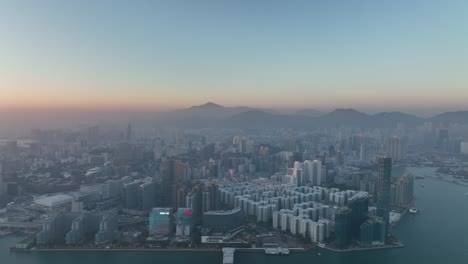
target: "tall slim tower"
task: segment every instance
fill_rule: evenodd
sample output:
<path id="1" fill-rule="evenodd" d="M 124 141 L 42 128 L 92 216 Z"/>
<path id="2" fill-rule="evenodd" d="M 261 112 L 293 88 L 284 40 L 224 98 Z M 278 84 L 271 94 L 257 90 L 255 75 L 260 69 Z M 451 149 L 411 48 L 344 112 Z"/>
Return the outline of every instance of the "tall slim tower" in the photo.
<path id="1" fill-rule="evenodd" d="M 177 193 L 179 185 L 183 184 L 187 179 L 188 172 L 189 168 L 186 164 L 179 160 L 171 159 L 162 160 L 160 169 L 161 171 L 161 185 L 162 189 L 161 192 L 162 198 L 162 202 L 161 200 L 163 206 L 176 208 L 177 197 Z M 185 201 L 185 194 L 184 199 Z"/>
<path id="2" fill-rule="evenodd" d="M 390 235 L 389 217 L 390 207 L 390 199 L 391 179 L 392 159 L 389 157 L 380 157 L 378 160 L 378 182 L 377 207 L 377 212 L 378 216 L 382 217 L 386 225 L 386 229 L 385 233 L 387 237 Z"/>
<path id="3" fill-rule="evenodd" d="M 314 160 L 312 163 L 312 177 L 311 182 L 312 180 L 312 185 L 321 185 L 322 183 L 322 179 L 321 170 L 322 172 L 321 165 L 322 165 L 320 161 L 318 160 Z"/>
<path id="4" fill-rule="evenodd" d="M 130 123 L 129 123 L 127 127 L 126 138 L 127 141 L 131 141 L 132 137 L 132 127 Z"/>

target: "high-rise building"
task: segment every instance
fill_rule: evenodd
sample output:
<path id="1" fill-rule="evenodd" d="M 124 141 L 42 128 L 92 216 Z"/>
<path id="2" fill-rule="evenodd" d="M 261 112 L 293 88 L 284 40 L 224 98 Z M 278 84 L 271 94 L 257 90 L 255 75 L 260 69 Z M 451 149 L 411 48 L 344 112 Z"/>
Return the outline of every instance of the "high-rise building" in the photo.
<path id="1" fill-rule="evenodd" d="M 342 166 L 343 166 L 345 161 L 344 159 L 344 155 L 343 151 L 337 151 L 336 162 L 337 165 Z"/>
<path id="2" fill-rule="evenodd" d="M 132 127 L 130 123 L 129 123 L 127 127 L 126 138 L 127 141 L 131 141 L 132 139 Z"/>
<path id="3" fill-rule="evenodd" d="M 381 216 L 386 225 L 386 236 L 390 236 L 389 227 L 390 200 L 391 180 L 392 158 L 388 157 L 380 157 L 378 160 L 378 181 L 377 204 L 377 208 L 378 212 L 377 213 L 380 218 Z"/>
<path id="4" fill-rule="evenodd" d="M 138 206 L 138 197 L 139 183 L 137 182 L 132 182 L 123 185 L 123 194 L 122 196 L 123 208 L 128 209 L 136 209 Z"/>
<path id="5" fill-rule="evenodd" d="M 138 204 L 138 210 L 147 212 L 151 210 L 155 205 L 156 199 L 155 193 L 156 189 L 156 183 L 154 182 L 145 182 L 138 187 L 137 200 Z"/>
<path id="6" fill-rule="evenodd" d="M 321 185 L 322 183 L 322 177 L 321 173 L 322 171 L 321 166 L 321 162 L 317 160 L 314 160 L 312 163 L 312 177 L 311 179 L 312 185 Z"/>
<path id="7" fill-rule="evenodd" d="M 389 138 L 387 144 L 387 154 L 391 157 L 394 162 L 399 161 L 405 158 L 406 157 L 407 147 L 406 140 L 399 137 L 394 136 Z"/>
<path id="8" fill-rule="evenodd" d="M 149 235 L 155 237 L 167 237 L 171 234 L 172 226 L 172 215 L 173 213 L 172 208 L 152 208 L 154 209 L 150 212 L 149 219 Z"/>
<path id="9" fill-rule="evenodd" d="M 340 207 L 342 208 L 338 208 L 335 214 L 335 243 L 338 248 L 343 249 L 349 246 L 351 241 L 352 235 L 351 229 L 352 217 L 352 210 L 347 207 Z"/>
<path id="10" fill-rule="evenodd" d="M 76 218 L 76 214 L 65 213 L 61 213 L 49 219 L 43 226 L 42 230 L 36 234 L 36 239 L 38 244 L 56 243 L 60 243 L 65 242 L 65 235 L 70 231 L 72 224 L 73 220 Z"/>
<path id="11" fill-rule="evenodd" d="M 94 234 L 98 231 L 100 227 L 100 223 L 104 215 L 97 213 L 84 213 L 74 218 L 72 222 L 70 231 L 66 234 L 65 239 L 66 244 L 74 244 L 82 242 L 90 235 Z"/>
<path id="12" fill-rule="evenodd" d="M 205 212 L 210 211 L 212 210 L 211 205 L 211 196 L 210 192 L 206 191 L 205 190 L 202 194 L 202 211 Z"/>
<path id="13" fill-rule="evenodd" d="M 321 185 L 322 181 L 322 164 L 319 160 L 309 161 L 311 160 L 306 160 L 302 165 L 302 177 L 304 182 L 309 182 L 313 185 Z"/>
<path id="14" fill-rule="evenodd" d="M 446 129 L 440 129 L 439 132 L 437 142 L 437 146 L 440 150 L 444 151 L 448 151 L 449 143 L 449 131 Z"/>
<path id="15" fill-rule="evenodd" d="M 187 165 L 179 160 L 171 159 L 166 159 L 161 161 L 161 171 L 162 183 L 161 181 L 162 193 L 161 202 L 163 206 L 171 207 L 176 207 L 177 187 L 188 179 L 189 170 Z"/>
<path id="16" fill-rule="evenodd" d="M 391 185 L 391 206 L 400 207 L 408 207 L 413 200 L 414 196 L 414 176 L 410 173 L 406 173 L 403 175 Z"/>
<path id="17" fill-rule="evenodd" d="M 352 197 L 348 200 L 348 206 L 352 211 L 351 216 L 351 223 L 350 228 L 352 237 L 357 239 L 359 237 L 360 229 L 361 224 L 366 221 L 368 217 L 369 197 L 368 193 L 364 192 L 360 192 Z"/>
<path id="18" fill-rule="evenodd" d="M 203 212 L 203 204 L 204 200 L 202 200 L 207 198 L 202 196 L 206 192 L 202 192 L 202 190 L 201 186 L 197 185 L 196 185 L 189 194 L 188 193 L 185 200 L 186 202 L 186 208 L 190 208 L 192 211 L 192 218 L 194 219 L 195 223 L 195 224 L 199 224 L 201 221 L 202 216 Z M 207 201 L 205 199 L 205 202 L 210 202 L 209 200 Z M 210 206 L 210 204 L 207 205 Z"/>
<path id="19" fill-rule="evenodd" d="M 81 242 L 84 238 L 84 226 L 83 228 L 84 222 L 84 215 L 81 215 L 73 220 L 71 227 L 71 229 L 66 235 L 66 244 L 73 244 Z"/>
<path id="20" fill-rule="evenodd" d="M 98 231 L 95 235 L 95 243 L 98 244 L 112 242 L 118 230 L 118 215 L 116 210 L 113 210 L 104 215 L 100 222 Z"/>
<path id="21" fill-rule="evenodd" d="M 176 196 L 176 200 L 174 205 L 176 205 L 172 207 L 174 208 L 182 208 L 187 206 L 186 203 L 186 189 L 183 187 L 179 187 L 177 190 Z"/>
<path id="22" fill-rule="evenodd" d="M 371 246 L 384 245 L 385 243 L 385 229 L 386 231 L 385 222 L 380 218 L 371 218 L 367 220 L 360 226 L 360 231 L 359 242 L 364 245 L 373 245 Z"/>
<path id="23" fill-rule="evenodd" d="M 191 233 L 194 223 L 194 219 L 193 212 L 191 208 L 179 208 L 177 211 L 175 220 L 176 228 L 176 236 L 189 237 Z"/>
<path id="24" fill-rule="evenodd" d="M 465 142 L 461 142 L 460 145 L 460 153 L 462 154 L 466 154 L 464 155 L 468 154 L 468 141 L 463 141 Z"/>
<path id="25" fill-rule="evenodd" d="M 122 194 L 122 181 L 120 180 L 109 180 L 107 181 L 101 185 L 101 191 L 100 189 L 101 199 L 103 200 L 116 198 Z"/>

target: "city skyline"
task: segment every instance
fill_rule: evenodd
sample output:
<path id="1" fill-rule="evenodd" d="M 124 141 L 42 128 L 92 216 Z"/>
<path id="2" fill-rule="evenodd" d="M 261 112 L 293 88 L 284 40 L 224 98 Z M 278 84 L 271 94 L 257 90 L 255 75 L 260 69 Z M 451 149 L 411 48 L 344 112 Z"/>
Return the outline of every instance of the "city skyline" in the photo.
<path id="1" fill-rule="evenodd" d="M 88 264 L 159 263 L 251 264 L 274 263 L 387 264 L 400 263 L 467 263 L 465 227 L 468 213 L 468 0 L 313 0 L 195 0 L 0 0 L 0 258 L 6 263 Z"/>
<path id="2" fill-rule="evenodd" d="M 322 110 L 338 108 L 354 108 L 365 112 L 398 111 L 414 113 L 466 110 L 468 78 L 463 74 L 468 68 L 467 31 L 468 21 L 464 15 L 468 9 L 466 1 L 453 0 L 445 3 L 438 1 L 393 1 L 389 3 L 370 1 L 351 3 L 347 1 L 331 1 L 321 2 L 295 1 L 289 4 L 274 1 L 266 5 L 244 1 L 232 2 L 204 1 L 198 4 L 188 1 L 170 1 L 127 3 L 123 1 L 90 1 L 70 2 L 46 1 L 0 2 L 0 31 L 6 40 L 0 43 L 0 98 L 1 110 L 32 110 L 165 111 L 189 107 L 210 101 L 226 106 L 244 106 L 279 109 L 293 109 L 312 108 Z"/>

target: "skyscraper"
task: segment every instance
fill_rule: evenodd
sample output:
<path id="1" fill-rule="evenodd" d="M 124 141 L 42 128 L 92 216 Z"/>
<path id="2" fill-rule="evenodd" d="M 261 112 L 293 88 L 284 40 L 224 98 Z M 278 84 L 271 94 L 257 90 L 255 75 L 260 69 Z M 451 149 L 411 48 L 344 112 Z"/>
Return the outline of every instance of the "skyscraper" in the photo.
<path id="1" fill-rule="evenodd" d="M 156 183 L 154 182 L 146 182 L 139 185 L 137 195 L 137 206 L 138 210 L 148 212 L 155 206 L 155 197 Z"/>
<path id="2" fill-rule="evenodd" d="M 382 217 L 386 225 L 386 231 L 385 233 L 388 237 L 390 233 L 389 230 L 389 223 L 390 201 L 391 177 L 392 162 L 392 158 L 388 157 L 380 157 L 378 160 L 378 181 L 377 204 L 377 212 L 378 216 Z"/>
<path id="3" fill-rule="evenodd" d="M 126 138 L 127 141 L 131 141 L 132 139 L 132 127 L 130 123 L 129 123 L 127 127 Z"/>
<path id="4" fill-rule="evenodd" d="M 162 192 L 162 205 L 168 207 L 176 207 L 178 185 L 182 184 L 187 179 L 188 173 L 188 166 L 184 163 L 178 160 L 172 159 L 166 159 L 161 162 Z"/>
<path id="5" fill-rule="evenodd" d="M 338 248 L 341 249 L 348 247 L 351 241 L 352 235 L 351 227 L 352 219 L 352 210 L 347 207 L 341 207 L 336 211 L 335 216 L 335 243 Z"/>
<path id="6" fill-rule="evenodd" d="M 414 198 L 414 176 L 410 173 L 406 173 L 403 175 L 391 185 L 391 205 L 399 207 L 405 207 L 409 206 L 412 202 Z"/>
<path id="7" fill-rule="evenodd" d="M 314 160 L 312 164 L 312 185 L 321 185 L 322 181 L 321 172 L 322 171 L 321 166 L 321 162 L 317 160 Z"/>
<path id="8" fill-rule="evenodd" d="M 371 218 L 367 220 L 360 226 L 360 233 L 359 240 L 361 244 L 366 245 L 384 245 L 385 243 L 385 222 L 379 218 Z"/>
<path id="9" fill-rule="evenodd" d="M 111 242 L 114 238 L 118 229 L 118 214 L 116 210 L 112 210 L 105 214 L 101 220 L 99 225 L 99 229 L 97 233 L 95 235 L 95 244 L 101 244 Z"/>
<path id="10" fill-rule="evenodd" d="M 353 238 L 358 238 L 360 232 L 360 228 L 361 224 L 367 220 L 368 216 L 368 212 L 369 198 L 368 193 L 364 192 L 360 192 L 349 199 L 348 207 L 352 210 L 351 217 L 351 223 L 350 227 Z"/>
<path id="11" fill-rule="evenodd" d="M 448 151 L 449 141 L 449 131 L 446 129 L 443 129 L 439 130 L 439 131 L 437 143 L 437 147 L 441 150 L 444 151 Z"/>
<path id="12" fill-rule="evenodd" d="M 387 146 L 387 155 L 389 155 L 392 159 L 395 162 L 405 158 L 406 156 L 407 149 L 406 145 L 406 141 L 404 139 L 394 136 L 396 137 L 391 137 L 388 139 Z"/>
<path id="13" fill-rule="evenodd" d="M 309 182 L 313 185 L 320 185 L 322 182 L 322 163 L 318 160 L 311 161 L 309 160 L 305 160 L 302 166 L 303 168 L 303 175 L 304 182 Z"/>
<path id="14" fill-rule="evenodd" d="M 138 199 L 139 183 L 135 181 L 136 182 L 131 182 L 123 185 L 123 193 L 122 197 L 123 207 L 126 209 L 136 209 L 138 205 Z"/>

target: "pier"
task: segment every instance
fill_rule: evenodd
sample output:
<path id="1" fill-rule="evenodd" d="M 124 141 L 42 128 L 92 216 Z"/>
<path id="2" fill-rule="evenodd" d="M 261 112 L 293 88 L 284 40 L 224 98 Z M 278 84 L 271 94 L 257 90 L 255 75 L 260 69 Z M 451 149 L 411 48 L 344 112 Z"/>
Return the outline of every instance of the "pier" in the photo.
<path id="1" fill-rule="evenodd" d="M 234 264 L 234 258 L 235 248 L 224 248 L 222 249 L 223 253 L 223 264 Z"/>

